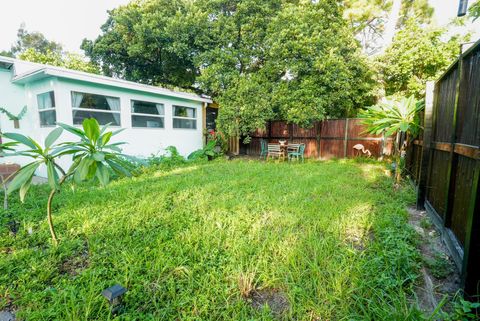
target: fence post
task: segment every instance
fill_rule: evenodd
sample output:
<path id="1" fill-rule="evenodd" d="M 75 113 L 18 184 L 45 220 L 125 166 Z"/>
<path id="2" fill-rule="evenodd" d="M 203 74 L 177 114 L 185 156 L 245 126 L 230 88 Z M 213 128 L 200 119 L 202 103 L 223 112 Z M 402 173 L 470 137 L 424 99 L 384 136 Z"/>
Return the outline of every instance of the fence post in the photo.
<path id="1" fill-rule="evenodd" d="M 316 135 L 317 153 L 317 159 L 320 159 L 321 157 L 321 141 L 320 143 L 321 135 L 321 130 L 323 121 L 317 121 L 316 124 Z"/>
<path id="2" fill-rule="evenodd" d="M 422 210 L 425 208 L 424 205 L 426 194 L 426 189 L 430 159 L 431 151 L 432 127 L 433 114 L 434 100 L 434 93 L 435 85 L 433 81 L 428 81 L 426 85 L 425 109 L 424 116 L 424 123 L 423 144 L 421 162 L 419 172 L 416 208 Z"/>
<path id="3" fill-rule="evenodd" d="M 345 126 L 344 143 L 344 158 L 347 158 L 347 154 L 348 138 L 348 132 L 349 118 L 346 118 L 345 121 Z"/>
<path id="4" fill-rule="evenodd" d="M 480 281 L 480 214 L 479 216 L 480 206 L 479 184 L 480 176 L 480 160 L 478 157 L 476 160 L 474 175 L 471 192 L 470 201 L 467 212 L 466 233 L 461 279 L 461 285 L 467 295 L 476 295 L 479 293 Z"/>

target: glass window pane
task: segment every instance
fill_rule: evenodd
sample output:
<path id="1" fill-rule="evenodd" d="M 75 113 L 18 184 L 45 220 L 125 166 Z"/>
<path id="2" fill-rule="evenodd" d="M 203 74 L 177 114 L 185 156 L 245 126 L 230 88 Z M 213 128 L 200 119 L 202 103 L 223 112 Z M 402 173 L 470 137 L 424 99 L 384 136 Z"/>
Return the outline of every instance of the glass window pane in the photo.
<path id="1" fill-rule="evenodd" d="M 112 97 L 94 94 L 75 92 L 71 92 L 72 107 L 79 108 L 85 108 L 101 110 L 118 111 L 120 110 L 120 99 L 116 97 Z"/>
<path id="2" fill-rule="evenodd" d="M 43 110 L 41 109 L 54 108 L 55 106 L 55 101 L 54 92 L 52 91 L 37 95 L 37 99 L 38 109 Z"/>
<path id="3" fill-rule="evenodd" d="M 81 110 L 73 110 L 73 123 L 77 125 L 81 125 L 84 119 L 89 118 L 94 118 L 98 121 L 100 125 L 104 125 L 110 122 L 112 126 L 121 126 L 120 117 L 120 113 L 108 113 L 91 111 Z"/>
<path id="4" fill-rule="evenodd" d="M 179 106 L 173 106 L 174 112 L 174 116 L 183 117 L 196 118 L 196 110 L 195 108 Z"/>
<path id="5" fill-rule="evenodd" d="M 174 118 L 173 121 L 173 128 L 181 128 L 192 129 L 196 129 L 196 120 L 184 119 Z"/>
<path id="6" fill-rule="evenodd" d="M 39 112 L 40 121 L 40 125 L 43 126 L 55 126 L 56 124 L 56 111 L 54 110 L 49 110 L 45 111 Z"/>
<path id="7" fill-rule="evenodd" d="M 157 115 L 164 115 L 164 105 L 150 102 L 140 101 L 136 100 L 132 100 L 131 103 L 131 112 L 134 113 L 150 114 Z"/>
<path id="8" fill-rule="evenodd" d="M 162 117 L 141 116 L 136 115 L 132 115 L 132 127 L 138 127 L 159 128 L 164 128 L 164 118 Z"/>

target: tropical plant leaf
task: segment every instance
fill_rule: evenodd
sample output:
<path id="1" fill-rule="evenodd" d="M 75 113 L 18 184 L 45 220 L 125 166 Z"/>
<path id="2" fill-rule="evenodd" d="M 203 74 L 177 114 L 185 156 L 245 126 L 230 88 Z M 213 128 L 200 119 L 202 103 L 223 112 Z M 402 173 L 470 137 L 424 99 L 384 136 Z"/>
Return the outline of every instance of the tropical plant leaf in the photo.
<path id="1" fill-rule="evenodd" d="M 33 176 L 31 176 L 29 180 L 28 178 L 27 180 L 20 188 L 19 193 L 20 201 L 23 203 L 25 199 L 27 193 L 31 185 L 32 180 Z"/>
<path id="2" fill-rule="evenodd" d="M 21 168 L 16 172 L 15 176 L 8 186 L 8 190 L 7 193 L 9 194 L 18 189 L 23 185 L 30 179 L 32 178 L 35 172 L 41 163 L 42 162 L 36 161 L 31 163 L 30 163 Z"/>
<path id="3" fill-rule="evenodd" d="M 113 133 L 112 132 L 108 132 L 104 134 L 101 137 L 101 145 L 104 146 L 109 142 L 111 137 L 112 137 Z"/>
<path id="4" fill-rule="evenodd" d="M 100 130 L 98 122 L 95 118 L 89 118 L 84 120 L 82 124 L 85 134 L 90 140 L 94 145 L 98 139 L 100 135 Z"/>
<path id="5" fill-rule="evenodd" d="M 59 187 L 58 183 L 59 179 L 59 177 L 54 165 L 52 161 L 48 161 L 47 164 L 47 174 L 48 182 L 51 188 L 57 190 Z"/>
<path id="6" fill-rule="evenodd" d="M 24 135 L 17 133 L 5 133 L 1 135 L 9 139 L 16 141 L 29 147 L 33 149 L 37 149 L 39 146 L 30 138 Z"/>
<path id="7" fill-rule="evenodd" d="M 97 166 L 96 176 L 102 186 L 106 186 L 109 182 L 109 172 L 107 167 L 101 163 L 98 163 Z"/>
<path id="8" fill-rule="evenodd" d="M 63 131 L 63 128 L 61 127 L 57 127 L 49 133 L 45 140 L 45 149 L 47 149 L 51 147 L 55 141 L 59 138 Z"/>

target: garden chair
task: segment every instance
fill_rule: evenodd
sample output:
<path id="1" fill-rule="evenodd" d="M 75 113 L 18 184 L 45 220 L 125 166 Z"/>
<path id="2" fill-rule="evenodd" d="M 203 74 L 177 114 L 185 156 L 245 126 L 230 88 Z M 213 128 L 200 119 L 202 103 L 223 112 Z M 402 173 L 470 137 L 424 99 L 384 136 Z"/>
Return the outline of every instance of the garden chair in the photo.
<path id="1" fill-rule="evenodd" d="M 262 158 L 266 159 L 267 157 L 268 152 L 267 141 L 263 139 L 261 139 L 260 142 L 261 145 L 260 158 Z"/>
<path id="2" fill-rule="evenodd" d="M 285 155 L 281 148 L 280 144 L 268 144 L 267 147 L 267 160 L 272 157 L 277 157 L 278 159 L 283 158 L 284 160 L 285 156 Z"/>
<path id="3" fill-rule="evenodd" d="M 305 148 L 305 144 L 300 144 L 298 147 L 298 151 L 293 151 L 288 153 L 288 160 L 290 161 L 294 159 L 298 160 L 302 160 L 300 161 L 304 162 L 304 156 Z"/>
<path id="4" fill-rule="evenodd" d="M 299 149 L 300 145 L 301 144 L 289 144 L 287 147 L 287 155 L 289 155 L 291 153 L 297 153 Z"/>

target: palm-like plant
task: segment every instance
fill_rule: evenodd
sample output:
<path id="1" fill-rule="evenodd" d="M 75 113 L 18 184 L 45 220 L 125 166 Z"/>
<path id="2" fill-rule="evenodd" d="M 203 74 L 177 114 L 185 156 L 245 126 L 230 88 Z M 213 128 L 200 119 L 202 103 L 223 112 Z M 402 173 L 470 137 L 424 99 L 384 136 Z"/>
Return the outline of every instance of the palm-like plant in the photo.
<path id="1" fill-rule="evenodd" d="M 400 164 L 403 160 L 410 140 L 418 134 L 421 128 L 420 121 L 418 114 L 424 107 L 423 101 L 417 101 L 413 95 L 407 98 L 403 97 L 399 99 L 391 98 L 377 105 L 370 107 L 358 115 L 364 119 L 363 123 L 367 126 L 367 132 L 378 135 L 384 133 L 388 136 L 394 135 L 398 136 L 395 142 L 396 157 L 395 180 L 397 184 L 400 182 L 402 169 Z M 399 138 L 402 133 L 404 137 L 403 142 L 399 145 Z"/>
<path id="2" fill-rule="evenodd" d="M 19 169 L 16 173 L 8 188 L 8 194 L 18 190 L 22 203 L 31 185 L 35 171 L 43 164 L 47 167 L 48 182 L 51 189 L 47 204 L 47 219 L 54 244 L 58 242 L 52 219 L 52 201 L 62 185 L 68 178 L 73 177 L 74 181 L 78 183 L 96 178 L 104 186 L 108 184 L 110 176 L 109 167 L 120 176 L 130 176 L 130 170 L 127 162 L 123 160 L 119 146 L 125 143 L 110 143 L 110 138 L 122 130 L 108 131 L 108 125 L 101 128 L 96 120 L 92 118 L 83 120 L 83 130 L 69 125 L 58 123 L 59 127 L 53 130 L 46 138 L 43 147 L 33 139 L 17 133 L 5 133 L 1 135 L 13 141 L 3 144 L 4 150 L 10 149 L 18 144 L 26 146 L 28 149 L 11 153 L 2 153 L 6 156 L 20 155 L 32 158 L 32 162 Z M 61 135 L 64 129 L 80 138 L 79 142 L 67 142 L 55 145 L 54 144 Z M 57 159 L 66 155 L 73 155 L 73 163 L 67 171 L 57 164 Z"/>

